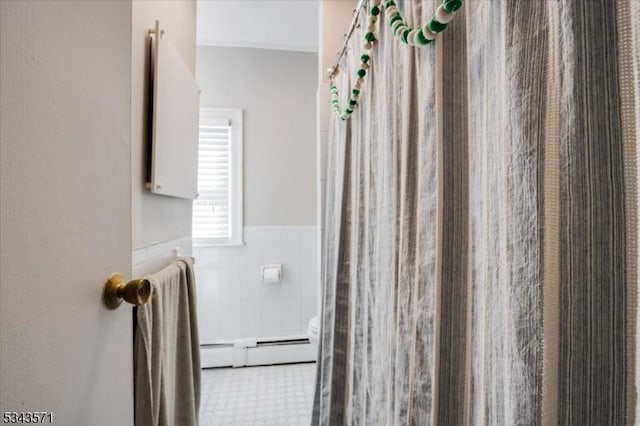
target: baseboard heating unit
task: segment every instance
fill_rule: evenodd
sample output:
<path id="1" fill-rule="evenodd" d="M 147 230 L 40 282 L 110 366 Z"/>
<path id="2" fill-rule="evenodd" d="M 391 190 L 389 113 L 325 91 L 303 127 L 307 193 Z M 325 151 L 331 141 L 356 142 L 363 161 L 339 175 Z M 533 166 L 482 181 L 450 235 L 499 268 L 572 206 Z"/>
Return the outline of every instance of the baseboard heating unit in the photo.
<path id="1" fill-rule="evenodd" d="M 278 364 L 306 362 L 316 361 L 316 354 L 307 337 L 291 337 L 259 339 L 239 339 L 231 341 L 223 341 L 201 344 L 201 368 L 228 367 L 237 367 Z"/>

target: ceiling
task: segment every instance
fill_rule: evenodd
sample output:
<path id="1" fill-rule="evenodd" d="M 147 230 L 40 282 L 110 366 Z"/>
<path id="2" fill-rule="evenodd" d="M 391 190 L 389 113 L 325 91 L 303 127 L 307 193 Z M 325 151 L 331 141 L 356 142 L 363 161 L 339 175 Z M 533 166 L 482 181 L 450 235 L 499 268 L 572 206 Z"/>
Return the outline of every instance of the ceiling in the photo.
<path id="1" fill-rule="evenodd" d="M 197 0 L 197 22 L 196 41 L 198 45 L 247 47 L 314 52 L 318 52 L 319 26 L 319 0 Z"/>

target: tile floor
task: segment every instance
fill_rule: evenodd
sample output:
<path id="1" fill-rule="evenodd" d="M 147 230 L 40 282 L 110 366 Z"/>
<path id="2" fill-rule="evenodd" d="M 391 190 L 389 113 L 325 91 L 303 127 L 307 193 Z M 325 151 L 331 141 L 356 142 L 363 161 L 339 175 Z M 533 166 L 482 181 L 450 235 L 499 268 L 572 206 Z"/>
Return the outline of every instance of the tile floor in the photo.
<path id="1" fill-rule="evenodd" d="M 315 363 L 235 368 L 219 368 L 202 370 L 200 425 L 205 426 L 231 425 L 235 426 L 256 425 L 308 426 L 310 422 L 315 379 Z"/>

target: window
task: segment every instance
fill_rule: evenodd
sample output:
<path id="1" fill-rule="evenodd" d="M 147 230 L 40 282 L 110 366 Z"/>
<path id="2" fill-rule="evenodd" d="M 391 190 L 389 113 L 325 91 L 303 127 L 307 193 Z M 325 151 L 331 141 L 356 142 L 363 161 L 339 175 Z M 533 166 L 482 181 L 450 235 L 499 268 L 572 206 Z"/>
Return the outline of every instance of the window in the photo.
<path id="1" fill-rule="evenodd" d="M 198 166 L 198 197 L 193 203 L 192 236 L 195 245 L 242 245 L 242 216 L 242 109 L 222 109 L 202 108 L 200 112 Z"/>

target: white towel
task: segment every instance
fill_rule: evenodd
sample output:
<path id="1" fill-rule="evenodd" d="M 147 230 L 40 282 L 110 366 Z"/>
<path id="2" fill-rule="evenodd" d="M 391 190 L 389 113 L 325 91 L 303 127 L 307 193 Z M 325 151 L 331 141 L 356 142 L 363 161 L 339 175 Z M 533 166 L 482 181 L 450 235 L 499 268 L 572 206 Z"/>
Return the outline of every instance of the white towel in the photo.
<path id="1" fill-rule="evenodd" d="M 198 422 L 198 413 L 200 401 L 200 365 L 194 272 L 191 260 L 187 258 L 179 258 L 172 264 L 157 273 L 146 277 L 152 285 L 153 293 L 149 301 L 137 308 L 134 349 L 135 401 L 135 425 L 140 426 L 196 426 Z"/>

